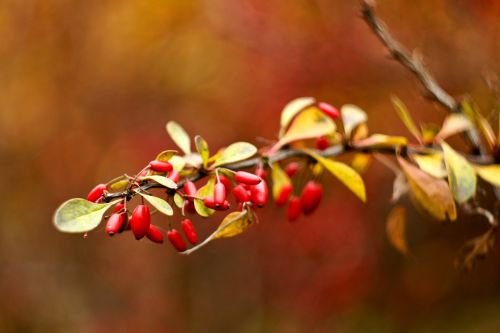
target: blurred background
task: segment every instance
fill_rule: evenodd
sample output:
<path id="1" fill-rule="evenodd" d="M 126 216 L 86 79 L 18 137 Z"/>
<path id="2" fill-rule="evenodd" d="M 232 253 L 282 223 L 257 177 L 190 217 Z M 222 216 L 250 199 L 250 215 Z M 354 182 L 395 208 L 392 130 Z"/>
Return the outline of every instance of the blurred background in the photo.
<path id="1" fill-rule="evenodd" d="M 124 173 L 134 174 L 160 151 L 174 147 L 163 126 L 169 119 L 181 123 L 191 135 L 203 135 L 213 150 L 240 139 L 263 145 L 257 138 L 276 139 L 281 108 L 294 97 L 313 96 L 338 106 L 352 102 L 368 112 L 371 132 L 409 136 L 390 105 L 390 95 L 395 94 L 407 104 L 417 121 L 441 124 L 445 111 L 424 99 L 412 75 L 387 57 L 387 53 L 360 18 L 358 1 L 324 0 L 271 1 L 267 0 L 184 0 L 65 1 L 61 0 L 0 0 L 0 184 L 3 189 L 0 202 L 0 332 L 480 332 L 500 332 L 500 259 L 498 248 L 470 274 L 459 273 L 453 266 L 453 259 L 464 242 L 488 229 L 483 219 L 463 218 L 453 225 L 436 225 L 410 208 L 408 238 L 412 256 L 406 259 L 389 246 L 385 234 L 385 219 L 390 208 L 393 174 L 378 163 L 373 163 L 364 176 L 368 191 L 368 204 L 363 204 L 333 177 L 325 177 L 326 195 L 320 209 L 310 218 L 287 224 L 284 211 L 271 204 L 260 212 L 261 223 L 237 238 L 217 241 L 189 257 L 178 256 L 168 244 L 156 245 L 146 240 L 137 242 L 128 234 L 109 239 L 101 227 L 87 237 L 58 233 L 52 225 L 52 213 L 61 202 L 73 197 L 84 197 L 94 185 Z M 469 91 L 487 116 L 494 100 L 483 78 L 485 73 L 500 73 L 500 2 L 493 0 L 458 0 L 424 1 L 379 0 L 378 11 L 399 40 L 424 54 L 427 64 L 444 88 L 457 97 Z M 218 223 L 221 216 L 206 221 L 194 220 L 201 233 L 207 235 Z M 155 223 L 166 227 L 166 220 L 155 216 Z"/>

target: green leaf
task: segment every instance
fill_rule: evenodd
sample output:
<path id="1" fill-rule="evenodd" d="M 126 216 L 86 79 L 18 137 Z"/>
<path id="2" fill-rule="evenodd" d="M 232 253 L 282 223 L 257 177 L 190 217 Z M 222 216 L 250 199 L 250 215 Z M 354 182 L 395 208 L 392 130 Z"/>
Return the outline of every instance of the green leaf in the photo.
<path id="1" fill-rule="evenodd" d="M 414 137 L 420 142 L 422 142 L 422 137 L 420 132 L 414 122 L 411 116 L 403 102 L 398 98 L 394 96 L 391 99 L 392 103 L 398 114 L 398 115 L 403 123 Z"/>
<path id="2" fill-rule="evenodd" d="M 121 177 L 107 184 L 107 190 L 110 192 L 119 192 L 124 190 L 128 187 L 129 183 L 129 181 L 128 179 L 124 179 Z"/>
<path id="3" fill-rule="evenodd" d="M 477 179 L 474 169 L 465 158 L 452 149 L 444 140 L 441 145 L 446 166 L 448 173 L 448 181 L 454 197 L 458 203 L 464 203 L 475 195 Z"/>
<path id="4" fill-rule="evenodd" d="M 190 154 L 191 152 L 191 143 L 190 138 L 186 132 L 177 122 L 173 121 L 169 121 L 166 125 L 166 129 L 168 133 L 172 139 L 182 151 L 186 154 Z"/>
<path id="5" fill-rule="evenodd" d="M 286 185 L 292 184 L 291 183 L 290 179 L 288 176 L 283 170 L 278 163 L 274 163 L 272 166 L 271 171 L 271 176 L 273 184 L 272 191 L 273 197 L 275 201 L 277 200 L 281 192 L 282 188 Z"/>
<path id="6" fill-rule="evenodd" d="M 395 206 L 391 211 L 387 219 L 386 226 L 386 233 L 390 243 L 397 250 L 404 255 L 408 255 L 408 248 L 406 240 L 406 209 L 401 206 Z"/>
<path id="7" fill-rule="evenodd" d="M 138 192 L 139 196 L 140 195 L 146 200 L 154 207 L 160 212 L 168 216 L 172 216 L 173 215 L 173 211 L 171 206 L 164 200 L 155 196 L 148 195 L 141 192 Z"/>
<path id="8" fill-rule="evenodd" d="M 353 169 L 346 164 L 329 159 L 323 157 L 311 150 L 306 150 L 306 152 L 320 163 L 336 177 L 354 193 L 361 201 L 366 202 L 366 193 L 365 186 L 363 180 L 359 174 Z"/>
<path id="9" fill-rule="evenodd" d="M 360 125 L 367 122 L 367 115 L 362 109 L 355 105 L 350 104 L 346 104 L 341 107 L 341 114 L 344 130 L 346 137 L 350 137 L 354 129 Z"/>
<path id="10" fill-rule="evenodd" d="M 101 204 L 95 203 L 79 198 L 74 198 L 63 203 L 56 211 L 53 218 L 53 222 L 56 228 L 61 232 L 74 233 L 81 233 L 89 231 L 95 228 L 100 224 L 105 213 L 110 206 L 114 205 L 117 201 Z"/>
<path id="11" fill-rule="evenodd" d="M 196 194 L 197 197 L 204 198 L 213 196 L 214 189 L 215 183 L 215 178 L 213 177 L 208 180 L 208 182 L 203 187 L 199 188 Z M 194 205 L 196 210 L 199 215 L 203 217 L 207 217 L 213 214 L 214 214 L 215 210 L 209 208 L 204 205 L 203 200 L 199 199 L 194 199 Z"/>
<path id="12" fill-rule="evenodd" d="M 175 205 L 179 208 L 182 209 L 184 206 L 185 199 L 178 193 L 175 193 L 174 198 L 173 197 Z"/>
<path id="13" fill-rule="evenodd" d="M 469 119 L 465 115 L 457 113 L 452 113 L 446 117 L 440 130 L 436 135 L 435 139 L 438 141 L 445 139 L 451 136 L 471 129 L 472 125 Z"/>
<path id="14" fill-rule="evenodd" d="M 219 158 L 215 161 L 212 167 L 217 167 L 223 165 L 232 163 L 247 159 L 252 156 L 257 152 L 257 148 L 251 144 L 246 142 L 237 142 L 230 145 L 226 148 L 224 150 L 221 154 Z"/>
<path id="15" fill-rule="evenodd" d="M 422 208 L 430 214 L 431 216 L 440 221 L 445 221 L 448 219 L 452 221 L 456 220 L 457 215 L 455 203 L 451 192 L 447 183 L 443 180 L 435 178 L 431 176 L 405 160 L 399 156 L 396 157 L 408 181 L 412 195 L 412 197 L 418 206 Z"/>
<path id="16" fill-rule="evenodd" d="M 336 126 L 332 119 L 324 114 L 318 107 L 311 106 L 299 113 L 294 119 L 286 132 L 272 149 L 276 150 L 285 145 L 294 141 L 295 141 L 319 137 L 319 136 L 332 134 L 336 131 Z"/>
<path id="17" fill-rule="evenodd" d="M 500 164 L 496 164 L 494 165 L 488 165 L 484 166 L 480 165 L 474 165 L 474 168 L 478 175 L 483 179 L 496 187 L 500 187 Z"/>
<path id="18" fill-rule="evenodd" d="M 280 138 L 293 118 L 301 111 L 307 107 L 310 106 L 316 102 L 314 98 L 310 97 L 302 97 L 293 100 L 286 105 L 282 111 L 281 115 L 280 126 L 281 126 L 280 133 Z"/>
<path id="19" fill-rule="evenodd" d="M 208 164 L 209 154 L 210 156 L 208 144 L 201 136 L 197 135 L 195 138 L 195 143 L 198 153 L 199 153 L 202 160 L 202 164 L 204 168 L 206 168 Z"/>
<path id="20" fill-rule="evenodd" d="M 152 180 L 161 185 L 166 187 L 170 189 L 177 189 L 177 185 L 175 182 L 168 178 L 163 176 L 157 175 L 152 175 L 150 176 L 146 176 L 141 178 L 147 180 Z"/>
<path id="21" fill-rule="evenodd" d="M 166 162 L 170 160 L 173 156 L 177 154 L 177 151 L 175 150 L 165 150 L 167 151 L 163 151 L 156 156 L 155 160 L 162 161 Z"/>

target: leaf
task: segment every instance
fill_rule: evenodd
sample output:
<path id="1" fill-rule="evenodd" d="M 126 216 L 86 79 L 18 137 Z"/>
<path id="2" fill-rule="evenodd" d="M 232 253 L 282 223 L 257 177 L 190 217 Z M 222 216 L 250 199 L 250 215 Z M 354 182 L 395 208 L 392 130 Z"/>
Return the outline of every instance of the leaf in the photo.
<path id="1" fill-rule="evenodd" d="M 365 139 L 353 142 L 353 146 L 361 149 L 365 148 L 378 149 L 382 149 L 386 148 L 390 149 L 402 146 L 406 146 L 408 142 L 407 138 L 399 136 L 389 136 L 381 134 L 374 134 L 369 137 Z"/>
<path id="2" fill-rule="evenodd" d="M 186 161 L 183 157 L 176 155 L 174 155 L 169 159 L 169 163 L 171 163 L 173 167 L 173 169 L 179 172 L 183 170 L 185 165 L 186 165 Z"/>
<path id="3" fill-rule="evenodd" d="M 166 162 L 170 160 L 173 156 L 177 154 L 177 151 L 175 150 L 165 150 L 167 151 L 163 151 L 156 156 L 155 160 L 162 161 Z"/>
<path id="4" fill-rule="evenodd" d="M 310 106 L 316 102 L 315 98 L 309 97 L 302 97 L 293 100 L 287 104 L 284 108 L 281 113 L 280 126 L 281 126 L 280 133 L 280 138 L 293 118 L 301 111 L 307 107 Z"/>
<path id="5" fill-rule="evenodd" d="M 201 156 L 197 153 L 193 153 L 182 156 L 185 162 L 185 163 L 193 167 L 198 168 L 202 165 L 202 161 Z"/>
<path id="6" fill-rule="evenodd" d="M 129 183 L 129 180 L 124 177 L 126 176 L 122 176 L 112 181 L 107 184 L 107 188 L 108 192 L 119 192 L 124 190 L 128 187 Z"/>
<path id="7" fill-rule="evenodd" d="M 209 150 L 208 144 L 201 136 L 197 135 L 195 138 L 195 143 L 198 153 L 199 153 L 202 160 L 202 164 L 204 168 L 206 168 L 208 163 L 209 155 L 210 155 Z"/>
<path id="8" fill-rule="evenodd" d="M 232 163 L 247 159 L 252 156 L 257 152 L 257 148 L 251 144 L 246 142 L 237 142 L 230 145 L 223 151 L 218 159 L 214 163 L 211 167 L 217 167 L 223 165 Z"/>
<path id="9" fill-rule="evenodd" d="M 333 134 L 336 128 L 336 126 L 332 119 L 326 115 L 318 108 L 314 106 L 311 106 L 299 113 L 293 120 L 287 131 L 275 145 L 272 149 L 276 150 L 285 145 L 294 141 L 319 137 L 319 136 Z"/>
<path id="10" fill-rule="evenodd" d="M 360 153 L 356 153 L 353 158 L 351 162 L 351 165 L 354 170 L 361 174 L 362 174 L 366 171 L 370 164 L 373 157 L 369 154 Z"/>
<path id="11" fill-rule="evenodd" d="M 363 180 L 359 174 L 353 169 L 346 164 L 329 159 L 323 157 L 311 150 L 306 150 L 306 152 L 320 163 L 351 190 L 361 201 L 366 202 L 366 192 Z"/>
<path id="12" fill-rule="evenodd" d="M 389 241 L 394 248 L 404 255 L 408 255 L 408 248 L 406 238 L 406 225 L 407 221 L 406 216 L 406 209 L 401 206 L 396 206 L 392 208 L 387 219 L 386 226 L 386 233 Z"/>
<path id="13" fill-rule="evenodd" d="M 202 198 L 209 197 L 213 196 L 215 182 L 215 178 L 213 177 L 208 180 L 208 181 L 203 187 L 199 188 L 196 194 L 196 196 Z M 203 200 L 198 199 L 194 199 L 194 205 L 196 210 L 199 215 L 203 217 L 207 217 L 213 214 L 214 214 L 215 210 L 209 208 L 204 205 Z"/>
<path id="14" fill-rule="evenodd" d="M 483 234 L 466 242 L 464 246 L 461 250 L 455 262 L 455 265 L 463 270 L 470 271 L 474 266 L 478 260 L 483 258 L 494 248 L 495 240 L 495 228 L 491 228 Z"/>
<path id="15" fill-rule="evenodd" d="M 181 209 L 184 207 L 184 203 L 185 201 L 183 197 L 178 193 L 175 193 L 174 197 L 173 199 L 176 206 Z"/>
<path id="16" fill-rule="evenodd" d="M 139 196 L 140 195 L 146 200 L 160 212 L 168 216 L 172 216 L 173 215 L 173 211 L 171 206 L 164 200 L 155 196 L 145 194 L 141 192 L 138 192 Z"/>
<path id="17" fill-rule="evenodd" d="M 423 171 L 437 178 L 445 178 L 448 174 L 444 162 L 442 153 L 433 153 L 426 155 L 421 155 L 415 154 L 411 155 L 412 158 Z"/>
<path id="18" fill-rule="evenodd" d="M 421 129 L 422 127 L 422 139 L 424 144 L 427 145 L 431 145 L 435 139 L 436 136 L 440 130 L 440 127 L 435 124 L 430 123 L 428 124 L 422 124 Z"/>
<path id="19" fill-rule="evenodd" d="M 457 113 L 452 113 L 446 117 L 440 130 L 436 135 L 435 139 L 438 141 L 445 139 L 453 135 L 466 131 L 470 129 L 472 125 L 468 118 L 465 115 Z"/>
<path id="20" fill-rule="evenodd" d="M 357 127 L 361 124 L 366 123 L 367 119 L 368 119 L 366 113 L 362 109 L 355 105 L 350 104 L 346 104 L 341 107 L 341 115 L 343 123 L 344 131 L 347 137 L 351 138 L 351 132 Z"/>
<path id="21" fill-rule="evenodd" d="M 175 182 L 168 178 L 163 176 L 157 175 L 149 175 L 151 176 L 146 176 L 141 178 L 147 180 L 152 180 L 161 185 L 166 187 L 170 189 L 177 189 L 177 185 Z"/>
<path id="22" fill-rule="evenodd" d="M 468 132 L 472 135 L 474 142 L 479 142 L 479 140 L 476 127 L 486 141 L 488 145 L 491 150 L 496 146 L 496 137 L 493 130 L 491 126 L 488 122 L 481 114 L 478 110 L 477 106 L 470 98 L 466 98 L 461 102 L 461 107 L 464 113 L 475 125 L 475 127 L 471 127 Z"/>
<path id="23" fill-rule="evenodd" d="M 465 158 L 452 149 L 447 143 L 443 141 L 440 146 L 443 148 L 443 154 L 447 170 L 448 170 L 448 181 L 455 199 L 459 203 L 464 203 L 475 195 L 477 179 L 474 169 Z"/>
<path id="24" fill-rule="evenodd" d="M 248 211 L 244 210 L 246 211 L 240 212 L 240 211 L 229 213 L 223 220 L 219 226 L 214 234 L 213 239 L 216 239 L 233 237 L 242 233 L 247 230 L 251 226 L 251 222 L 248 216 Z"/>
<path id="25" fill-rule="evenodd" d="M 478 165 L 474 165 L 474 168 L 477 173 L 482 179 L 495 186 L 496 187 L 500 187 L 500 164 L 497 164 L 493 165 L 488 165 L 484 166 Z"/>
<path id="26" fill-rule="evenodd" d="M 61 232 L 74 233 L 83 233 L 94 229 L 100 224 L 105 213 L 110 206 L 114 205 L 117 201 L 101 204 L 95 203 L 79 198 L 75 198 L 67 201 L 58 207 L 53 217 L 53 222 L 56 228 Z"/>
<path id="27" fill-rule="evenodd" d="M 391 99 L 393 105 L 397 112 L 399 117 L 403 123 L 413 136 L 420 142 L 422 142 L 422 137 L 420 132 L 414 122 L 411 116 L 403 102 L 398 98 L 394 96 Z"/>
<path id="28" fill-rule="evenodd" d="M 452 221 L 456 220 L 457 215 L 455 203 L 451 192 L 447 183 L 443 180 L 432 177 L 415 166 L 411 164 L 399 156 L 396 157 L 407 179 L 410 186 L 411 192 L 416 203 L 426 211 L 433 217 L 440 221 L 444 221 L 448 219 Z"/>
<path id="29" fill-rule="evenodd" d="M 171 138 L 182 151 L 186 154 L 190 154 L 191 152 L 191 143 L 190 138 L 186 132 L 177 122 L 173 121 L 169 121 L 166 125 L 166 129 Z"/>
<path id="30" fill-rule="evenodd" d="M 273 184 L 272 191 L 273 197 L 275 201 L 277 200 L 280 195 L 282 188 L 286 185 L 290 185 L 291 183 L 290 179 L 287 174 L 283 170 L 278 163 L 274 163 L 272 166 L 271 171 L 271 176 Z"/>
<path id="31" fill-rule="evenodd" d="M 410 190 L 409 185 L 403 172 L 399 171 L 397 174 L 393 183 L 393 191 L 391 199 L 391 202 L 395 203 L 396 202 L 404 195 Z"/>

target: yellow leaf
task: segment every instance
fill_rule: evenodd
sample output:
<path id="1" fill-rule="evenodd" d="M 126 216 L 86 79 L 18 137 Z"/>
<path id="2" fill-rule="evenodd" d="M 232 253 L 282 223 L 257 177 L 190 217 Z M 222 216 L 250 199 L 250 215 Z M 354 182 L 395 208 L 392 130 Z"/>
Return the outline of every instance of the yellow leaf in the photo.
<path id="1" fill-rule="evenodd" d="M 213 196 L 214 189 L 215 183 L 215 178 L 213 177 L 208 180 L 208 182 L 203 187 L 199 188 L 196 194 L 196 196 L 200 198 L 204 198 Z M 207 217 L 211 215 L 216 211 L 214 210 L 209 208 L 204 205 L 203 200 L 199 199 L 194 199 L 194 204 L 196 211 L 199 215 L 203 217 Z"/>
<path id="2" fill-rule="evenodd" d="M 402 101 L 398 98 L 394 96 L 391 99 L 392 103 L 398 114 L 401 120 L 413 136 L 420 142 L 422 142 L 422 137 L 420 132 L 414 122 L 406 107 Z"/>
<path id="3" fill-rule="evenodd" d="M 444 121 L 439 133 L 436 134 L 436 140 L 442 140 L 448 138 L 448 137 L 465 131 L 470 129 L 472 125 L 468 118 L 464 114 L 454 113 L 448 115 Z"/>
<path id="4" fill-rule="evenodd" d="M 129 181 L 126 177 L 127 176 L 121 176 L 117 178 L 116 178 L 111 181 L 107 183 L 107 190 L 110 192 L 117 192 L 125 190 L 128 186 L 130 182 Z"/>
<path id="5" fill-rule="evenodd" d="M 392 208 L 387 219 L 386 226 L 386 233 L 390 243 L 397 250 L 401 253 L 406 256 L 409 252 L 406 240 L 406 209 L 401 206 L 396 206 Z"/>
<path id="6" fill-rule="evenodd" d="M 437 134 L 440 130 L 440 127 L 434 124 L 430 123 L 431 124 L 422 124 L 421 129 L 422 127 L 422 138 L 424 145 L 428 145 L 432 144 Z"/>
<path id="7" fill-rule="evenodd" d="M 320 163 L 336 177 L 345 185 L 360 199 L 364 202 L 366 202 L 366 192 L 363 180 L 359 174 L 353 169 L 346 164 L 329 159 L 323 157 L 311 150 L 306 150 L 306 152 Z"/>
<path id="8" fill-rule="evenodd" d="M 398 155 L 397 159 L 408 181 L 413 197 L 417 204 L 421 207 L 437 220 L 444 221 L 448 219 L 452 221 L 456 220 L 457 215 L 455 203 L 451 192 L 447 183 L 443 180 L 432 177 L 415 166 L 406 161 Z"/>
<path id="9" fill-rule="evenodd" d="M 169 163 L 171 163 L 173 167 L 173 169 L 179 172 L 182 171 L 186 163 L 185 159 L 183 157 L 176 155 L 174 155 L 169 159 Z"/>
<path id="10" fill-rule="evenodd" d="M 354 147 L 362 149 L 363 148 L 381 149 L 388 148 L 395 148 L 401 146 L 406 146 L 408 142 L 407 138 L 399 136 L 389 136 L 381 134 L 374 134 L 369 137 L 365 139 L 356 141 L 353 143 Z"/>
<path id="11" fill-rule="evenodd" d="M 282 111 L 281 116 L 280 124 L 281 128 L 279 137 L 282 137 L 287 127 L 290 123 L 293 118 L 301 111 L 307 107 L 310 106 L 316 102 L 314 98 L 310 97 L 302 97 L 293 100 L 286 105 Z"/>
<path id="12" fill-rule="evenodd" d="M 169 121 L 166 125 L 166 129 L 168 133 L 172 139 L 182 151 L 186 154 L 190 154 L 191 152 L 191 144 L 190 139 L 187 133 L 186 132 L 177 122 L 173 121 Z"/>
<path id="13" fill-rule="evenodd" d="M 209 155 L 210 155 L 209 150 L 208 144 L 201 136 L 197 135 L 195 138 L 195 143 L 198 153 L 199 153 L 202 160 L 202 164 L 204 168 L 206 168 L 208 163 Z"/>
<path id="14" fill-rule="evenodd" d="M 350 104 L 346 104 L 341 107 L 341 114 L 344 130 L 346 137 L 351 137 L 351 132 L 357 127 L 361 124 L 366 123 L 367 119 L 367 115 L 362 109 L 355 105 Z"/>
<path id="15" fill-rule="evenodd" d="M 290 179 L 288 176 L 282 169 L 278 163 L 274 163 L 272 166 L 271 172 L 271 176 L 273 184 L 272 191 L 273 197 L 275 201 L 277 200 L 281 192 L 282 188 L 286 185 L 292 184 L 291 183 Z"/>
<path id="16" fill-rule="evenodd" d="M 489 183 L 497 187 L 500 187 L 500 164 L 497 164 L 493 165 L 488 165 L 484 166 L 480 165 L 474 165 L 474 168 L 478 175 L 483 179 Z"/>
<path id="17" fill-rule="evenodd" d="M 162 161 L 166 162 L 170 160 L 173 156 L 177 154 L 177 151 L 175 150 L 165 150 L 167 151 L 163 151 L 156 156 L 155 160 Z"/>
<path id="18" fill-rule="evenodd" d="M 219 158 L 215 161 L 212 167 L 217 167 L 226 164 L 228 164 L 244 160 L 252 156 L 257 152 L 257 148 L 251 144 L 246 142 L 237 142 L 230 145 L 226 148 L 224 150 L 221 154 Z"/>
<path id="19" fill-rule="evenodd" d="M 335 123 L 320 110 L 317 107 L 311 106 L 299 113 L 293 120 L 287 131 L 273 148 L 274 151 L 291 142 L 306 139 L 315 138 L 324 135 L 333 134 L 336 128 Z"/>
<path id="20" fill-rule="evenodd" d="M 214 234 L 213 239 L 216 239 L 233 237 L 242 233 L 248 229 L 252 225 L 251 221 L 248 216 L 249 212 L 246 210 L 242 211 L 234 212 L 228 214 L 221 223 L 218 228 Z"/>
<path id="21" fill-rule="evenodd" d="M 442 153 L 432 153 L 434 154 L 423 155 L 413 154 L 411 156 L 422 170 L 431 175 L 437 178 L 443 178 L 447 176 L 447 171 L 445 167 L 443 158 Z"/>
<path id="22" fill-rule="evenodd" d="M 443 150 L 443 154 L 448 174 L 448 181 L 455 199 L 459 203 L 463 203 L 465 202 L 475 195 L 477 179 L 474 169 L 465 158 L 452 149 L 444 140 L 441 144 Z"/>
<path id="23" fill-rule="evenodd" d="M 477 131 L 474 129 L 477 128 L 481 134 L 488 144 L 490 150 L 493 150 L 496 145 L 496 137 L 493 130 L 491 126 L 488 122 L 481 114 L 478 110 L 477 105 L 469 98 L 467 98 L 462 101 L 461 105 L 462 109 L 465 114 L 476 126 L 471 128 L 471 132 L 473 136 L 477 138 Z"/>
<path id="24" fill-rule="evenodd" d="M 177 185 L 175 182 L 168 178 L 163 176 L 156 175 L 153 175 L 149 176 L 142 177 L 142 179 L 151 180 L 152 180 L 168 188 L 173 189 L 177 189 Z"/>
<path id="25" fill-rule="evenodd" d="M 372 157 L 370 154 L 358 153 L 356 154 L 355 154 L 351 163 L 352 168 L 361 174 L 365 172 L 369 166 L 371 162 Z"/>

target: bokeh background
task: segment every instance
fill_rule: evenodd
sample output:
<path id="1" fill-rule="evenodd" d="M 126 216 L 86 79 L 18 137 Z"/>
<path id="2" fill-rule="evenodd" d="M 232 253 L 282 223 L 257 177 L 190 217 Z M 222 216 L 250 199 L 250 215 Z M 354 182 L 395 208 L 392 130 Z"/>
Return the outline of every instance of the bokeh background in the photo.
<path id="1" fill-rule="evenodd" d="M 385 218 L 390 208 L 393 173 L 375 162 L 364 176 L 368 190 L 368 204 L 362 204 L 337 181 L 325 176 L 326 196 L 320 209 L 310 218 L 291 225 L 285 221 L 284 211 L 271 204 L 260 213 L 261 223 L 239 237 L 215 242 L 190 257 L 178 256 L 170 246 L 135 241 L 129 234 L 109 239 L 101 228 L 87 237 L 56 232 L 50 220 L 56 207 L 67 198 L 85 196 L 91 187 L 125 172 L 134 174 L 159 151 L 174 147 L 163 127 L 168 120 L 178 120 L 192 135 L 203 134 L 213 150 L 240 139 L 263 145 L 259 138 L 275 140 L 280 112 L 285 103 L 298 96 L 313 96 L 338 106 L 347 103 L 357 104 L 369 113 L 371 132 L 408 135 L 389 104 L 392 93 L 403 99 L 419 122 L 442 122 L 444 111 L 423 98 L 413 77 L 392 60 L 359 17 L 358 1 L 326 0 L 269 1 L 265 0 L 169 0 L 75 1 L 53 0 L 0 0 L 0 252 L 0 332 L 488 332 L 500 332 L 500 257 L 497 249 L 469 275 L 454 269 L 453 260 L 462 243 L 486 230 L 486 222 L 468 217 L 448 226 L 435 225 L 410 208 L 409 243 L 413 255 L 407 260 L 389 246 L 385 236 Z M 424 54 L 427 64 L 442 85 L 455 97 L 470 92 L 484 111 L 491 110 L 493 98 L 482 77 L 500 70 L 500 6 L 498 1 L 476 0 L 415 1 L 381 0 L 377 9 L 400 41 Z M 207 221 L 195 220 L 200 232 L 206 234 L 218 223 L 218 218 Z M 154 222 L 165 227 L 168 223 L 158 216 Z"/>

